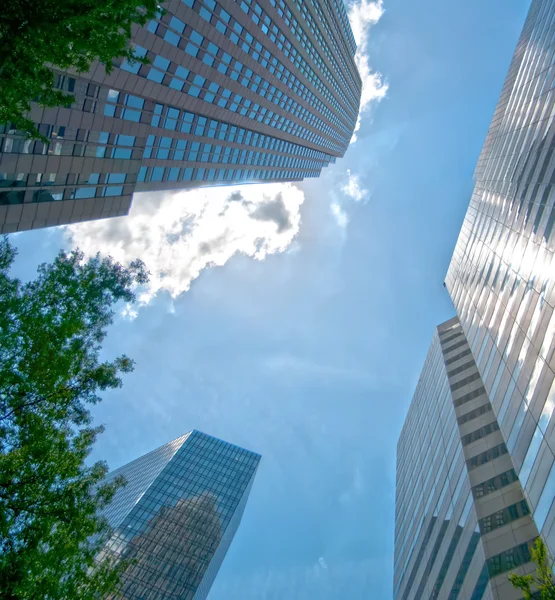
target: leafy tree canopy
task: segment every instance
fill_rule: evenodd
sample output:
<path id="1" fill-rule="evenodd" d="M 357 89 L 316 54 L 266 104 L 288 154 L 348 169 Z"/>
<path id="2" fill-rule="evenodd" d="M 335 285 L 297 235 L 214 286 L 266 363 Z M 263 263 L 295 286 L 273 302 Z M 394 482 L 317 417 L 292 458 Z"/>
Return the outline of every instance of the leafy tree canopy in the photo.
<path id="1" fill-rule="evenodd" d="M 94 427 L 88 407 L 100 401 L 100 391 L 121 387 L 121 374 L 133 370 L 133 361 L 123 355 L 112 361 L 101 361 L 99 356 L 107 327 L 112 323 L 115 302 L 134 302 L 134 285 L 145 283 L 149 277 L 139 260 L 126 268 L 109 258 L 96 257 L 87 261 L 79 251 L 60 253 L 52 263 L 40 265 L 36 280 L 24 283 L 8 274 L 16 254 L 6 237 L 0 239 L 0 587 L 3 599 L 90 599 L 102 597 L 117 588 L 121 568 L 108 559 L 92 568 L 99 550 L 109 534 L 107 523 L 98 514 L 98 509 L 107 505 L 122 482 L 101 484 L 108 467 L 101 461 L 89 467 L 84 463 L 102 427 Z"/>
<path id="2" fill-rule="evenodd" d="M 532 560 L 536 565 L 536 572 L 535 576 L 531 574 L 522 576 L 515 573 L 511 573 L 509 578 L 514 588 L 521 590 L 524 596 L 524 600 L 555 600 L 555 583 L 553 579 L 553 574 L 550 565 L 550 560 L 546 546 L 541 537 L 538 537 L 531 551 L 532 556 Z"/>
<path id="3" fill-rule="evenodd" d="M 30 109 L 31 100 L 47 107 L 71 105 L 75 97 L 54 88 L 54 74 L 51 67 L 61 70 L 73 69 L 80 73 L 88 72 L 92 62 L 98 60 L 111 73 L 113 58 L 126 57 L 132 61 L 134 54 L 129 42 L 134 24 L 143 25 L 155 16 L 159 8 L 156 0 L 3 0 L 0 5 L 0 123 L 11 123 L 14 128 L 25 132 L 34 137 L 39 137 L 38 130 L 26 114 Z M 142 63 L 146 59 L 136 59 Z"/>

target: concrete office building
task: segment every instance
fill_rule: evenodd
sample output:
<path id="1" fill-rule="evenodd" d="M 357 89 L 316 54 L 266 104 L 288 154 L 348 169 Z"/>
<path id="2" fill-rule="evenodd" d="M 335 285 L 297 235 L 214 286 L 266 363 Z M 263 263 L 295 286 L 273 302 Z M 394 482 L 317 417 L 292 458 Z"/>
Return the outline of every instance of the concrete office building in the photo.
<path id="1" fill-rule="evenodd" d="M 171 0 L 163 4 L 166 13 L 133 33 L 134 54 L 149 57 L 149 66 L 118 60 L 110 76 L 97 64 L 84 76 L 61 72 L 56 78 L 56 87 L 76 95 L 72 108 L 33 109 L 31 117 L 51 143 L 27 140 L 8 126 L 0 126 L 0 233 L 127 214 L 134 192 L 184 189 L 199 186 L 247 182 L 296 181 L 319 175 L 322 168 L 345 154 L 356 123 L 361 93 L 361 80 L 353 60 L 356 47 L 342 0 L 235 0 L 223 3 L 213 0 Z"/>
<path id="2" fill-rule="evenodd" d="M 555 4 L 550 0 L 533 0 L 475 172 L 476 184 L 445 282 L 459 319 L 439 327 L 399 442 L 396 519 L 395 597 L 405 599 L 434 597 L 508 600 L 520 597 L 507 581 L 507 573 L 515 568 L 530 571 L 529 544 L 540 532 L 555 558 L 555 418 L 555 291 L 555 156 Z M 425 429 L 439 423 L 456 431 L 442 442 L 452 444 L 445 456 L 437 456 L 434 437 L 444 433 Z M 452 326 L 461 340 L 449 342 L 441 334 Z M 406 497 L 406 484 L 419 492 L 412 498 Z M 472 530 L 480 537 L 472 553 Z M 443 575 L 442 560 L 451 561 Z M 456 541 L 455 527 L 463 527 Z M 422 469 L 421 480 L 412 471 Z M 432 355 L 436 371 L 430 372 Z M 442 488 L 446 472 L 449 485 Z M 445 527 L 444 540 L 438 537 Z M 461 396 L 468 399 L 459 406 Z"/>
<path id="3" fill-rule="evenodd" d="M 511 457 L 470 347 L 459 320 L 455 318 L 438 327 L 399 440 L 397 459 L 394 594 L 396 600 L 436 599 L 509 600 L 521 598 L 508 581 L 507 573 L 517 568 L 528 572 L 532 569 L 529 550 L 538 533 Z"/>
<path id="4" fill-rule="evenodd" d="M 123 574 L 121 596 L 126 600 L 139 600 L 147 597 L 152 600 L 202 600 L 206 598 L 239 525 L 246 505 L 260 459 L 259 455 L 197 431 L 192 431 L 108 474 L 108 481 L 123 475 L 129 483 L 117 492 L 115 498 L 103 513 L 115 531 L 103 550 L 130 561 L 130 565 Z"/>

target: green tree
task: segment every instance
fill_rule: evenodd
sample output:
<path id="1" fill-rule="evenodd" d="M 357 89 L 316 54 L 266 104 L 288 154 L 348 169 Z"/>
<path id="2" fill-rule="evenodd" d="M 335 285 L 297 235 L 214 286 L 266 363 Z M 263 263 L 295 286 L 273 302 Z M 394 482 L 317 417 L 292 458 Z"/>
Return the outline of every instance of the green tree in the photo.
<path id="1" fill-rule="evenodd" d="M 110 532 L 107 523 L 96 511 L 108 504 L 122 481 L 102 485 L 108 466 L 101 461 L 89 467 L 85 462 L 102 427 L 93 426 L 89 406 L 100 402 L 99 392 L 121 386 L 121 374 L 133 370 L 133 361 L 123 355 L 112 361 L 101 361 L 99 356 L 107 328 L 113 321 L 115 302 L 134 302 L 133 286 L 147 282 L 148 276 L 140 260 L 126 268 L 109 258 L 84 259 L 81 252 L 60 253 L 52 263 L 40 265 L 36 280 L 24 283 L 8 274 L 16 253 L 6 237 L 0 239 L 0 590 L 3 599 L 94 599 L 114 591 L 117 587 L 122 566 L 108 556 L 103 562 L 94 560 Z"/>
<path id="2" fill-rule="evenodd" d="M 34 137 L 40 137 L 36 127 L 26 114 L 30 110 L 32 101 L 46 107 L 59 106 L 70 106 L 75 99 L 73 95 L 54 89 L 54 68 L 61 70 L 73 69 L 79 73 L 88 72 L 92 62 L 97 60 L 104 65 L 108 74 L 112 69 L 112 59 L 119 57 L 125 57 L 132 61 L 134 56 L 130 41 L 134 24 L 143 25 L 155 16 L 159 8 L 156 0 L 4 0 L 0 6 L 0 123 L 11 123 L 12 127 Z M 136 58 L 140 62 L 146 62 L 144 58 Z"/>
<path id="3" fill-rule="evenodd" d="M 536 565 L 536 575 L 529 574 L 524 576 L 512 573 L 508 576 L 514 588 L 522 590 L 525 600 L 537 599 L 542 600 L 555 600 L 555 584 L 550 564 L 550 560 L 546 546 L 541 537 L 537 537 L 534 547 L 531 550 L 532 560 Z"/>

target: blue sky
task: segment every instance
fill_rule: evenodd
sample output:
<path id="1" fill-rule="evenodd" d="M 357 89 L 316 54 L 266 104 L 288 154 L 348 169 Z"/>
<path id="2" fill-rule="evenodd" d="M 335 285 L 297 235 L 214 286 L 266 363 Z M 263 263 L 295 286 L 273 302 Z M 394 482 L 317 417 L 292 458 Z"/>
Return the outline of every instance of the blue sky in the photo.
<path id="1" fill-rule="evenodd" d="M 107 426 L 94 454 L 114 468 L 194 427 L 264 455 L 242 524 L 210 596 L 211 600 L 326 600 L 391 599 L 392 590 L 394 490 L 396 441 L 435 326 L 454 314 L 442 283 L 472 189 L 472 175 L 529 3 L 515 0 L 469 0 L 459 3 L 436 0 L 386 0 L 382 9 L 364 1 L 355 5 L 362 50 L 359 61 L 368 61 L 366 106 L 355 144 L 319 179 L 294 188 L 251 186 L 232 199 L 230 189 L 163 197 L 154 195 L 136 198 L 133 216 L 66 229 L 27 232 L 12 237 L 20 252 L 16 272 L 25 277 L 61 247 L 81 246 L 89 253 L 100 247 L 124 260 L 141 256 L 154 273 L 153 285 L 142 294 L 142 306 L 117 319 L 105 346 L 108 357 L 124 351 L 137 360 L 137 370 L 125 379 L 124 389 L 108 394 L 95 416 Z"/>

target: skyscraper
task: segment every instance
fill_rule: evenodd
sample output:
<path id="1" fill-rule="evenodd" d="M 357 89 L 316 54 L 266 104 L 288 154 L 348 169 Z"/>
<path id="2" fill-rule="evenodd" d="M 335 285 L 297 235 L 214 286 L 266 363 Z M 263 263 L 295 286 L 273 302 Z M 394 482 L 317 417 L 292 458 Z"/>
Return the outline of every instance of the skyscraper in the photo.
<path id="1" fill-rule="evenodd" d="M 394 596 L 396 600 L 436 599 L 509 600 L 521 598 L 508 581 L 508 571 L 518 568 L 530 573 L 530 548 L 538 533 L 496 416 L 460 322 L 455 318 L 438 327 L 428 355 L 398 443 L 397 461 Z"/>
<path id="2" fill-rule="evenodd" d="M 28 140 L 8 126 L 0 126 L 0 231 L 6 232 L 127 214 L 133 192 L 183 189 L 199 186 L 246 182 L 295 181 L 318 176 L 322 168 L 344 154 L 356 124 L 362 83 L 354 62 L 355 44 L 342 0 L 307 1 L 297 0 L 236 0 L 224 3 L 213 0 L 172 0 L 164 4 L 165 14 L 136 30 L 133 37 L 135 55 L 150 59 L 149 66 L 119 60 L 110 76 L 97 64 L 84 76 L 61 72 L 56 78 L 56 87 L 76 95 L 72 108 L 33 109 L 31 117 L 51 143 Z"/>
<path id="3" fill-rule="evenodd" d="M 114 531 L 104 550 L 130 561 L 130 565 L 124 573 L 121 594 L 127 600 L 137 600 L 147 597 L 153 600 L 200 600 L 206 598 L 241 520 L 260 459 L 259 455 L 222 441 L 197 431 L 192 431 L 110 473 L 107 480 L 123 475 L 129 483 L 117 492 L 113 502 L 104 513 Z"/>
<path id="4" fill-rule="evenodd" d="M 555 403 L 555 155 L 555 97 L 554 82 L 555 4 L 548 0 L 534 0 L 532 4 L 476 169 L 476 184 L 446 279 L 447 286 L 497 417 L 500 429 L 529 502 L 535 521 L 555 558 L 555 421 L 552 417 Z"/>
<path id="5" fill-rule="evenodd" d="M 476 184 L 445 282 L 459 318 L 439 326 L 398 445 L 395 553 L 395 598 L 459 598 L 507 600 L 521 597 L 508 583 L 507 574 L 514 569 L 530 572 L 529 545 L 540 532 L 555 558 L 555 421 L 552 417 L 555 404 L 555 234 L 555 156 L 555 105 L 554 84 L 555 5 L 551 0 L 533 0 L 475 171 Z"/>

